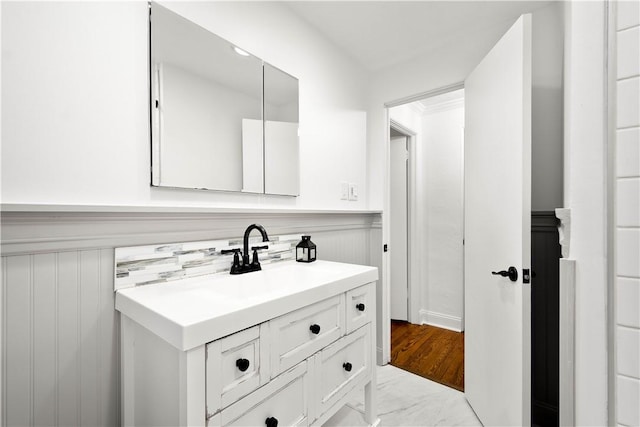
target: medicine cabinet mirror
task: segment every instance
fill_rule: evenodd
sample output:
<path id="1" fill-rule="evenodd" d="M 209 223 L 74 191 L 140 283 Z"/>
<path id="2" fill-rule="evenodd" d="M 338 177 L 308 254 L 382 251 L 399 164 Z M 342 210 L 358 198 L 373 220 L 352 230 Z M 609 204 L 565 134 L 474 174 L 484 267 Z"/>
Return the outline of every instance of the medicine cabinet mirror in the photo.
<path id="1" fill-rule="evenodd" d="M 152 186 L 298 196 L 299 191 L 298 100 L 298 80 L 181 16 L 155 3 L 150 3 L 150 82 L 152 166 Z"/>

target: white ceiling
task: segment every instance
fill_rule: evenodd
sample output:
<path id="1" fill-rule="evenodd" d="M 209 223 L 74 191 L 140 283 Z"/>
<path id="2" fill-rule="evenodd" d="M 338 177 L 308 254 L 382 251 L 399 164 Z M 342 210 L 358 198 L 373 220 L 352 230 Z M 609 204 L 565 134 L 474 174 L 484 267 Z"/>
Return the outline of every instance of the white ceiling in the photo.
<path id="1" fill-rule="evenodd" d="M 477 33 L 480 38 L 487 33 L 482 31 L 490 27 L 503 26 L 505 32 L 519 15 L 546 6 L 551 1 L 424 1 L 290 1 L 284 2 L 293 12 L 307 22 L 368 70 L 374 71 L 404 62 L 423 55 L 460 36 Z"/>

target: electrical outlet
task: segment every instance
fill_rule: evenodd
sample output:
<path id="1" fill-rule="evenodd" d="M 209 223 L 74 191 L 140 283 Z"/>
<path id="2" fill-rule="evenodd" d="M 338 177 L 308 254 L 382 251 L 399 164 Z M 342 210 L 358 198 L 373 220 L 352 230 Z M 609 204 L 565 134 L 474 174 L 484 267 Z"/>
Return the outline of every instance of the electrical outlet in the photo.
<path id="1" fill-rule="evenodd" d="M 341 200 L 349 200 L 349 186 L 348 182 L 341 182 Z"/>
<path id="2" fill-rule="evenodd" d="M 352 201 L 357 201 L 358 199 L 358 188 L 357 184 L 351 183 L 349 185 L 349 200 Z"/>

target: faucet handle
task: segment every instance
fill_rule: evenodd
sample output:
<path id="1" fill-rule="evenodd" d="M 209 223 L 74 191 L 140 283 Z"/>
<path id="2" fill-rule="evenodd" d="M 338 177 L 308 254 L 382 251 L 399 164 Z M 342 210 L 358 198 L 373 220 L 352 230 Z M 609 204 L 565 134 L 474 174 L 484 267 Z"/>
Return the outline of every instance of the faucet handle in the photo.
<path id="1" fill-rule="evenodd" d="M 234 255 L 233 262 L 231 267 L 230 274 L 241 274 L 241 267 L 240 263 L 239 254 L 241 253 L 241 249 L 239 248 L 235 248 L 233 249 L 225 249 L 221 250 L 221 254 L 229 254 L 233 253 Z"/>
<path id="2" fill-rule="evenodd" d="M 253 271 L 257 271 L 261 270 L 261 266 L 259 260 L 257 251 L 263 249 L 267 249 L 269 245 L 265 245 L 263 246 L 255 246 L 250 249 L 254 251 L 253 252 L 252 261 L 250 265 L 250 270 Z"/>
<path id="3" fill-rule="evenodd" d="M 223 249 L 221 250 L 221 254 L 234 254 L 241 253 L 241 249 L 239 248 L 235 248 L 231 249 Z"/>

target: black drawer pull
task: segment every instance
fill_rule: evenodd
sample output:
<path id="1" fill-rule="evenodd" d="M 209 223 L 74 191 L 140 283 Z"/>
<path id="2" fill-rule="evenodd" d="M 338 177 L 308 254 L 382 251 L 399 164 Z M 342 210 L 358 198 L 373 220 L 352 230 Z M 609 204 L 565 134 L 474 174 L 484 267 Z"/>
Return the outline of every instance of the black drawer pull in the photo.
<path id="1" fill-rule="evenodd" d="M 352 369 L 352 364 L 348 362 L 347 362 L 343 364 L 343 367 L 345 371 L 350 372 Z"/>
<path id="2" fill-rule="evenodd" d="M 321 329 L 319 324 L 312 324 L 309 329 L 314 334 L 319 334 Z"/>
<path id="3" fill-rule="evenodd" d="M 365 311 L 365 305 L 366 304 L 360 303 L 356 305 L 356 308 L 360 311 Z"/>
<path id="4" fill-rule="evenodd" d="M 242 358 L 236 361 L 236 365 L 238 369 L 242 372 L 244 372 L 248 369 L 250 365 L 250 361 L 246 359 Z"/>
<path id="5" fill-rule="evenodd" d="M 277 427 L 278 423 L 278 422 L 277 418 L 273 417 L 268 417 L 265 421 L 266 427 Z"/>

